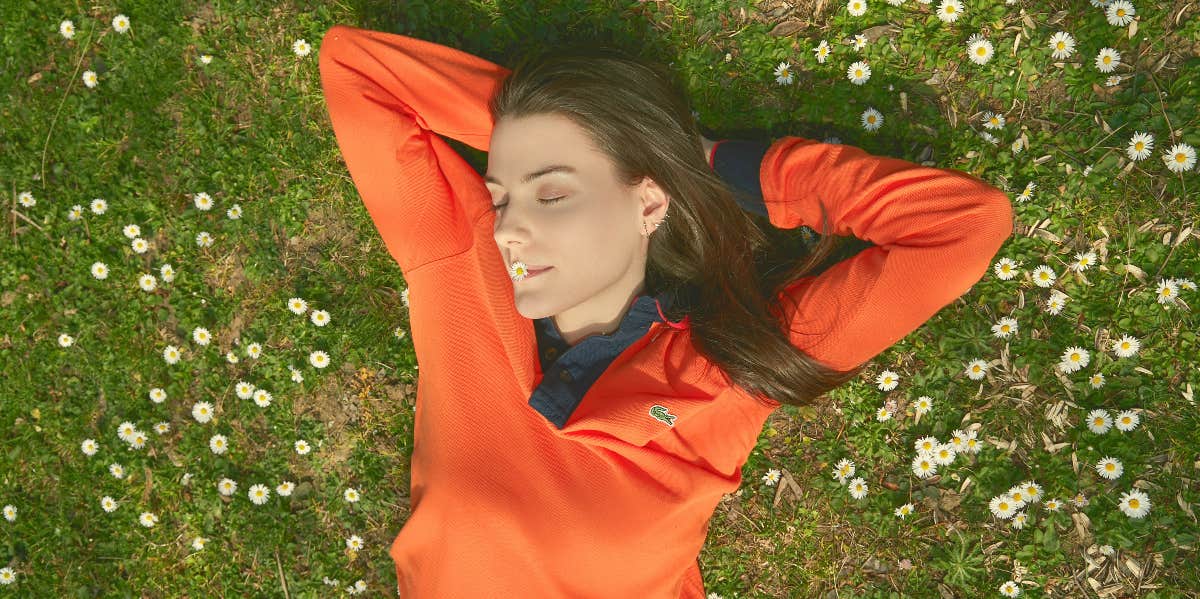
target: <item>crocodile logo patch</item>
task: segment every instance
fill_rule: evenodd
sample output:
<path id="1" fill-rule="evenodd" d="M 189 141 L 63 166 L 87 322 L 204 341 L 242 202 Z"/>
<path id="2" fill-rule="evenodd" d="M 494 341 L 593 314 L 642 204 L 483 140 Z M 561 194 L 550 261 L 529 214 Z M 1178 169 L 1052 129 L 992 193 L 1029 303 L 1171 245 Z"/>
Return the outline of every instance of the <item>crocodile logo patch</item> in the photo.
<path id="1" fill-rule="evenodd" d="M 673 427 L 674 423 L 678 416 L 668 413 L 669 408 L 659 405 L 655 405 L 649 410 L 649 414 L 656 419 L 664 423 Z"/>

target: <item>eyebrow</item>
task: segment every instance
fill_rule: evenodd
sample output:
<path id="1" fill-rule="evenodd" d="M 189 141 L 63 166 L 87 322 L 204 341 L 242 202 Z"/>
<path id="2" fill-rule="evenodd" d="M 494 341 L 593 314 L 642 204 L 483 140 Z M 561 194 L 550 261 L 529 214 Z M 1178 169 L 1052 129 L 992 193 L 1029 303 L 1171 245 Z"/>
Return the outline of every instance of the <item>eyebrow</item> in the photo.
<path id="1" fill-rule="evenodd" d="M 522 180 L 522 184 L 527 184 L 542 176 L 557 172 L 563 172 L 573 174 L 577 174 L 576 168 L 565 165 L 552 165 L 525 175 Z M 499 180 L 488 173 L 485 177 L 485 181 L 503 186 Z"/>

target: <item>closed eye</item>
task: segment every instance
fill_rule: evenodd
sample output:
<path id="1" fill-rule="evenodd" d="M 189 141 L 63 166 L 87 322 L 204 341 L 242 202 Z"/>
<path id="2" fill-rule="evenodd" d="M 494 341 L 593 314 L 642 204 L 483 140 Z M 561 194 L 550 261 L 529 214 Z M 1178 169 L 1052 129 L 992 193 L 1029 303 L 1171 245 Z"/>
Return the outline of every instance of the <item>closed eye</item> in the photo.
<path id="1" fill-rule="evenodd" d="M 554 204 L 562 200 L 567 196 L 558 196 L 560 197 L 545 199 L 538 199 L 538 202 L 544 205 Z M 507 206 L 507 204 L 503 204 L 501 205 L 492 205 L 492 210 L 495 211 L 499 209 Z"/>

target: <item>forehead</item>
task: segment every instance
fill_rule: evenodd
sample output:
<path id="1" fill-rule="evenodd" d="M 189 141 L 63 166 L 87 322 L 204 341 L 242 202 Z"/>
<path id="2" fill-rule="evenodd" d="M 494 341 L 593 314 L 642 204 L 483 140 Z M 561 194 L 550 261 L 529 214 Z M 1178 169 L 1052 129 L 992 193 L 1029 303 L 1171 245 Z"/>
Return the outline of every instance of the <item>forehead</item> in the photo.
<path id="1" fill-rule="evenodd" d="M 489 145 L 487 174 L 506 183 L 515 184 L 526 174 L 550 164 L 566 164 L 584 172 L 597 151 L 585 131 L 565 116 L 554 114 L 542 114 L 515 118 L 502 119 L 495 124 Z"/>

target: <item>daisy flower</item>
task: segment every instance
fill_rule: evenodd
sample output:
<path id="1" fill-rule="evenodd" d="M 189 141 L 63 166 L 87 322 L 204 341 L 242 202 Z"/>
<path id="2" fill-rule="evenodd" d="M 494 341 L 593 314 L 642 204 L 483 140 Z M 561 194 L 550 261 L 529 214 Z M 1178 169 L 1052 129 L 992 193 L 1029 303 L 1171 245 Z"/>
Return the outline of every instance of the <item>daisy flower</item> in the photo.
<path id="1" fill-rule="evenodd" d="M 294 448 L 298 455 L 306 455 L 311 451 L 311 447 L 305 440 L 301 439 L 302 440 L 297 440 L 294 444 Z"/>
<path id="2" fill-rule="evenodd" d="M 293 297 L 288 300 L 288 309 L 298 315 L 303 315 L 308 309 L 308 304 L 304 299 L 297 297 Z"/>
<path id="3" fill-rule="evenodd" d="M 867 7 L 865 0 L 849 0 L 847 4 L 847 11 L 853 16 L 861 16 L 866 13 Z"/>
<path id="4" fill-rule="evenodd" d="M 107 204 L 105 200 L 98 198 L 93 199 L 89 206 L 91 211 L 95 214 L 100 215 L 104 214 L 107 209 Z"/>
<path id="5" fill-rule="evenodd" d="M 1036 267 L 1032 273 L 1033 283 L 1040 287 L 1047 288 L 1051 287 L 1055 282 L 1057 278 L 1056 273 L 1047 265 L 1043 264 Z"/>
<path id="6" fill-rule="evenodd" d="M 346 541 L 346 545 L 348 549 L 355 551 L 361 550 L 363 546 L 363 542 L 361 538 L 357 535 L 351 535 Z"/>
<path id="7" fill-rule="evenodd" d="M 207 231 L 202 231 L 196 235 L 195 240 L 198 247 L 211 247 L 213 243 L 213 238 Z"/>
<path id="8" fill-rule="evenodd" d="M 328 355 L 326 352 L 317 350 L 310 353 L 309 357 L 309 361 L 311 365 L 317 368 L 325 368 L 329 363 Z"/>
<path id="9" fill-rule="evenodd" d="M 59 335 L 58 340 L 59 345 L 64 348 L 72 346 L 74 342 L 74 338 L 68 334 L 64 333 Z"/>
<path id="10" fill-rule="evenodd" d="M 830 53 L 830 46 L 826 40 L 822 40 L 813 50 L 814 53 L 819 63 L 824 64 Z"/>
<path id="11" fill-rule="evenodd" d="M 223 454 L 227 452 L 227 440 L 224 435 L 216 434 L 211 437 L 209 443 L 210 450 L 215 454 Z"/>
<path id="12" fill-rule="evenodd" d="M 1002 584 L 999 589 L 999 592 L 1006 597 L 1016 597 L 1020 595 L 1020 588 L 1014 581 L 1010 580 Z"/>
<path id="13" fill-rule="evenodd" d="M 1043 494 L 1043 490 L 1041 486 L 1035 482 L 1030 481 L 1023 484 L 1022 486 L 1025 492 L 1025 495 L 1029 503 L 1036 503 L 1040 501 Z"/>
<path id="14" fill-rule="evenodd" d="M 1075 40 L 1070 33 L 1063 31 L 1059 31 L 1051 37 L 1048 44 L 1052 52 L 1051 56 L 1057 60 L 1063 60 L 1071 56 L 1074 52 L 1075 44 Z"/>
<path id="15" fill-rule="evenodd" d="M 986 111 L 983 116 L 983 124 L 985 128 L 992 129 L 1002 129 L 1006 123 L 1005 118 L 1003 115 L 990 111 Z"/>
<path id="16" fill-rule="evenodd" d="M 282 481 L 276 488 L 276 493 L 280 496 L 290 496 L 295 487 L 294 483 L 287 481 Z"/>
<path id="17" fill-rule="evenodd" d="M 344 492 L 344 497 L 345 501 L 352 503 L 358 502 L 360 498 L 359 492 L 354 488 L 347 488 Z"/>
<path id="18" fill-rule="evenodd" d="M 95 88 L 98 83 L 98 79 L 97 75 L 94 71 L 90 70 L 85 70 L 82 76 L 82 80 L 87 88 Z"/>
<path id="19" fill-rule="evenodd" d="M 876 382 L 879 389 L 883 391 L 889 391 L 895 388 L 898 384 L 900 379 L 898 374 L 889 370 L 885 370 L 877 377 Z"/>
<path id="20" fill-rule="evenodd" d="M 59 26 L 59 33 L 66 39 L 72 39 L 75 34 L 75 26 L 71 20 L 63 20 Z"/>
<path id="21" fill-rule="evenodd" d="M 86 455 L 90 457 L 95 455 L 98 450 L 98 445 L 95 440 L 90 438 L 84 440 L 81 444 L 81 451 Z"/>
<path id="22" fill-rule="evenodd" d="M 1109 457 L 1105 457 L 1097 462 L 1095 468 L 1099 475 L 1109 480 L 1114 480 L 1120 477 L 1123 472 L 1123 466 L 1119 459 Z"/>
<path id="23" fill-rule="evenodd" d="M 1140 419 L 1137 413 L 1131 410 L 1126 410 L 1119 413 L 1117 416 L 1115 424 L 1116 428 L 1122 432 L 1128 432 L 1133 430 L 1138 426 Z"/>
<path id="24" fill-rule="evenodd" d="M 103 280 L 107 278 L 109 271 L 107 265 L 101 262 L 94 262 L 91 267 L 91 275 L 98 280 Z"/>
<path id="25" fill-rule="evenodd" d="M 165 282 L 171 282 L 174 280 L 175 276 L 174 270 L 170 264 L 164 264 L 160 269 L 160 274 Z"/>
<path id="26" fill-rule="evenodd" d="M 260 357 L 262 350 L 261 344 L 255 342 L 248 345 L 246 352 L 249 357 L 256 359 Z"/>
<path id="27" fill-rule="evenodd" d="M 211 336 L 207 328 L 201 327 L 196 327 L 193 331 L 193 339 L 197 344 L 205 346 L 209 345 L 211 341 Z"/>
<path id="28" fill-rule="evenodd" d="M 1016 276 L 1018 266 L 1016 262 L 1009 258 L 1006 257 L 1001 259 L 994 265 L 993 270 L 999 279 L 1004 280 L 1010 280 Z"/>
<path id="29" fill-rule="evenodd" d="M 204 54 L 199 56 L 199 60 L 201 64 L 206 65 L 210 64 L 213 58 L 211 54 Z"/>
<path id="30" fill-rule="evenodd" d="M 1135 337 L 1129 335 L 1125 335 L 1113 342 L 1111 348 L 1116 355 L 1121 358 L 1126 358 L 1135 355 L 1140 349 L 1140 341 Z"/>
<path id="31" fill-rule="evenodd" d="M 17 510 L 15 506 L 10 504 L 4 506 L 3 511 L 4 516 L 7 520 L 11 522 L 15 521 L 17 514 Z"/>
<path id="32" fill-rule="evenodd" d="M 914 404 L 915 413 L 919 416 L 928 413 L 932 407 L 932 397 L 925 395 L 921 395 Z M 934 439 L 935 443 L 936 439 Z"/>
<path id="33" fill-rule="evenodd" d="M 1178 284 L 1172 279 L 1160 280 L 1156 292 L 1157 297 L 1160 304 L 1174 303 L 1178 294 Z"/>
<path id="34" fill-rule="evenodd" d="M 952 464 L 955 459 L 956 454 L 953 448 L 950 444 L 941 444 L 935 449 L 932 458 L 938 466 L 946 466 Z"/>
<path id="35" fill-rule="evenodd" d="M 142 526 L 149 528 L 153 527 L 160 519 L 154 514 L 150 512 L 143 512 L 139 517 L 139 521 Z"/>
<path id="36" fill-rule="evenodd" d="M 843 458 L 840 461 L 836 463 L 833 475 L 841 484 L 845 484 L 847 480 L 855 474 L 856 469 L 855 465 L 851 460 Z"/>
<path id="37" fill-rule="evenodd" d="M 969 362 L 965 370 L 966 375 L 973 380 L 981 380 L 985 378 L 988 367 L 988 363 L 981 359 L 975 359 Z"/>
<path id="38" fill-rule="evenodd" d="M 1072 346 L 1065 349 L 1058 367 L 1068 374 L 1077 371 L 1087 366 L 1090 362 L 1090 353 L 1084 348 L 1077 346 Z"/>
<path id="39" fill-rule="evenodd" d="M 1151 505 L 1150 501 L 1147 495 L 1141 491 L 1137 490 L 1132 490 L 1121 495 L 1119 507 L 1129 518 L 1139 519 L 1143 517 L 1150 511 Z"/>
<path id="40" fill-rule="evenodd" d="M 1027 516 L 1025 512 L 1018 512 L 1012 517 L 1011 524 L 1012 528 L 1019 530 L 1023 528 L 1027 521 Z"/>
<path id="41" fill-rule="evenodd" d="M 991 42 L 987 40 L 979 33 L 974 33 L 968 40 L 968 57 L 974 63 L 982 65 L 987 63 L 991 58 L 994 52 L 994 48 Z"/>
<path id="42" fill-rule="evenodd" d="M 992 327 L 993 334 L 998 338 L 1008 338 L 1017 333 L 1019 328 L 1017 320 L 1007 316 L 999 319 Z"/>
<path id="43" fill-rule="evenodd" d="M 271 403 L 273 396 L 270 392 L 264 389 L 256 389 L 252 397 L 257 406 L 267 408 Z"/>
<path id="44" fill-rule="evenodd" d="M 311 51 L 311 46 L 303 39 L 297 39 L 292 45 L 293 52 L 300 57 L 306 57 Z"/>
<path id="45" fill-rule="evenodd" d="M 1051 314 L 1055 315 L 1059 314 L 1069 299 L 1067 295 L 1055 290 L 1048 299 L 1046 303 L 1046 311 Z"/>
<path id="46" fill-rule="evenodd" d="M 922 452 L 913 458 L 912 465 L 912 472 L 918 477 L 924 479 L 928 478 L 936 474 L 937 465 L 931 454 Z"/>
<path id="47" fill-rule="evenodd" d="M 194 537 L 192 544 L 193 549 L 197 551 L 203 550 L 207 539 L 200 537 Z"/>
<path id="48" fill-rule="evenodd" d="M 101 500 L 101 505 L 105 512 L 110 513 L 116 510 L 118 506 L 118 504 L 112 497 L 108 496 L 104 496 Z"/>
<path id="49" fill-rule="evenodd" d="M 255 484 L 249 489 L 248 496 L 253 503 L 257 505 L 263 505 L 269 500 L 270 492 L 266 486 L 261 484 Z"/>
<path id="50" fill-rule="evenodd" d="M 1115 0 L 1107 6 L 1105 13 L 1107 20 L 1110 25 L 1123 27 L 1127 25 L 1132 21 L 1136 11 L 1133 5 L 1129 2 L 1125 0 Z"/>
<path id="51" fill-rule="evenodd" d="M 989 508 L 994 516 L 1003 519 L 1008 519 L 1018 510 L 1016 505 L 1007 494 L 993 497 L 989 503 Z"/>
<path id="52" fill-rule="evenodd" d="M 317 326 L 324 326 L 329 323 L 330 317 L 328 312 L 324 310 L 315 310 L 310 314 L 310 319 L 313 324 Z"/>
<path id="53" fill-rule="evenodd" d="M 231 496 L 237 491 L 237 482 L 228 478 L 223 478 L 218 484 L 218 489 L 221 494 L 225 496 Z"/>
<path id="54" fill-rule="evenodd" d="M 205 192 L 200 192 L 195 194 L 193 198 L 194 204 L 199 210 L 206 211 L 210 210 L 213 205 L 213 200 L 209 194 Z"/>
<path id="55" fill-rule="evenodd" d="M 1082 272 L 1088 270 L 1092 265 L 1096 259 L 1096 252 L 1090 250 L 1086 252 L 1079 252 L 1075 254 L 1075 262 L 1070 265 L 1068 269 L 1078 272 Z"/>
<path id="56" fill-rule="evenodd" d="M 1044 505 L 1047 510 L 1051 512 L 1056 512 L 1060 510 L 1062 506 L 1062 502 L 1059 498 L 1054 498 L 1046 501 Z"/>
<path id="57" fill-rule="evenodd" d="M 1191 170 L 1195 165 L 1197 161 L 1197 154 L 1195 149 L 1191 146 L 1184 143 L 1180 143 L 1175 145 L 1163 155 L 1163 161 L 1172 172 L 1185 172 Z"/>
<path id="58" fill-rule="evenodd" d="M 112 26 L 116 32 L 124 34 L 128 32 L 130 28 L 129 18 L 122 14 L 119 14 L 112 19 Z"/>
<path id="59" fill-rule="evenodd" d="M 847 77 L 853 84 L 862 85 L 871 78 L 871 70 L 867 63 L 863 61 L 856 61 L 847 68 Z"/>
<path id="60" fill-rule="evenodd" d="M 235 203 L 226 211 L 227 218 L 231 220 L 236 220 L 241 218 L 242 212 L 240 205 Z"/>
<path id="61" fill-rule="evenodd" d="M 952 23 L 956 21 L 965 8 L 959 0 L 943 0 L 938 8 L 937 14 L 938 18 L 947 23 Z"/>
<path id="62" fill-rule="evenodd" d="M 876 109 L 872 107 L 868 107 L 861 115 L 860 120 L 864 130 L 873 132 L 878 130 L 882 126 L 884 118 L 882 114 Z"/>
<path id="63" fill-rule="evenodd" d="M 856 477 L 849 482 L 849 492 L 854 499 L 863 499 L 867 494 L 868 490 L 868 486 L 862 477 Z"/>
<path id="64" fill-rule="evenodd" d="M 768 486 L 774 486 L 780 479 L 781 471 L 777 469 L 770 469 L 762 476 L 762 481 Z"/>
<path id="65" fill-rule="evenodd" d="M 203 424 L 212 420 L 212 406 L 210 402 L 195 402 L 191 412 L 194 419 L 198 422 Z"/>
<path id="66" fill-rule="evenodd" d="M 940 444 L 937 438 L 932 436 L 927 436 L 919 439 L 915 442 L 914 447 L 917 452 L 924 452 L 932 454 L 933 452 Z"/>
<path id="67" fill-rule="evenodd" d="M 913 504 L 907 503 L 895 509 L 894 514 L 898 517 L 902 519 L 911 514 L 914 508 Z"/>
<path id="68" fill-rule="evenodd" d="M 1109 73 L 1115 70 L 1116 66 L 1120 64 L 1121 54 L 1116 49 L 1105 47 L 1100 50 L 1097 55 L 1094 62 L 1097 69 L 1103 73 Z"/>
<path id="69" fill-rule="evenodd" d="M 1109 431 L 1112 425 L 1112 417 L 1106 410 L 1100 409 L 1090 411 L 1087 417 L 1087 426 L 1094 434 L 1103 434 Z"/>
<path id="70" fill-rule="evenodd" d="M 240 399 L 250 399 L 255 391 L 256 390 L 255 386 L 245 381 L 239 381 L 235 387 L 235 392 Z"/>
<path id="71" fill-rule="evenodd" d="M 114 464 L 110 464 L 109 469 L 110 474 L 115 478 L 120 479 L 124 478 L 125 472 L 123 466 L 117 463 L 112 463 Z"/>
<path id="72" fill-rule="evenodd" d="M 1154 146 L 1154 138 L 1152 134 L 1144 132 L 1138 131 L 1131 136 L 1129 144 L 1126 148 L 1126 153 L 1130 160 L 1135 161 L 1143 160 L 1149 157 Z"/>
<path id="73" fill-rule="evenodd" d="M 882 422 L 886 421 L 891 419 L 892 414 L 886 405 L 879 408 L 876 413 L 876 417 L 877 421 Z"/>
<path id="74" fill-rule="evenodd" d="M 139 277 L 139 287 L 146 292 L 153 292 L 157 287 L 157 282 L 154 276 L 149 274 L 144 274 Z"/>
<path id="75" fill-rule="evenodd" d="M 793 83 L 794 79 L 790 63 L 785 61 L 778 64 L 774 70 L 774 74 L 776 78 L 776 82 L 781 85 L 787 85 Z"/>

